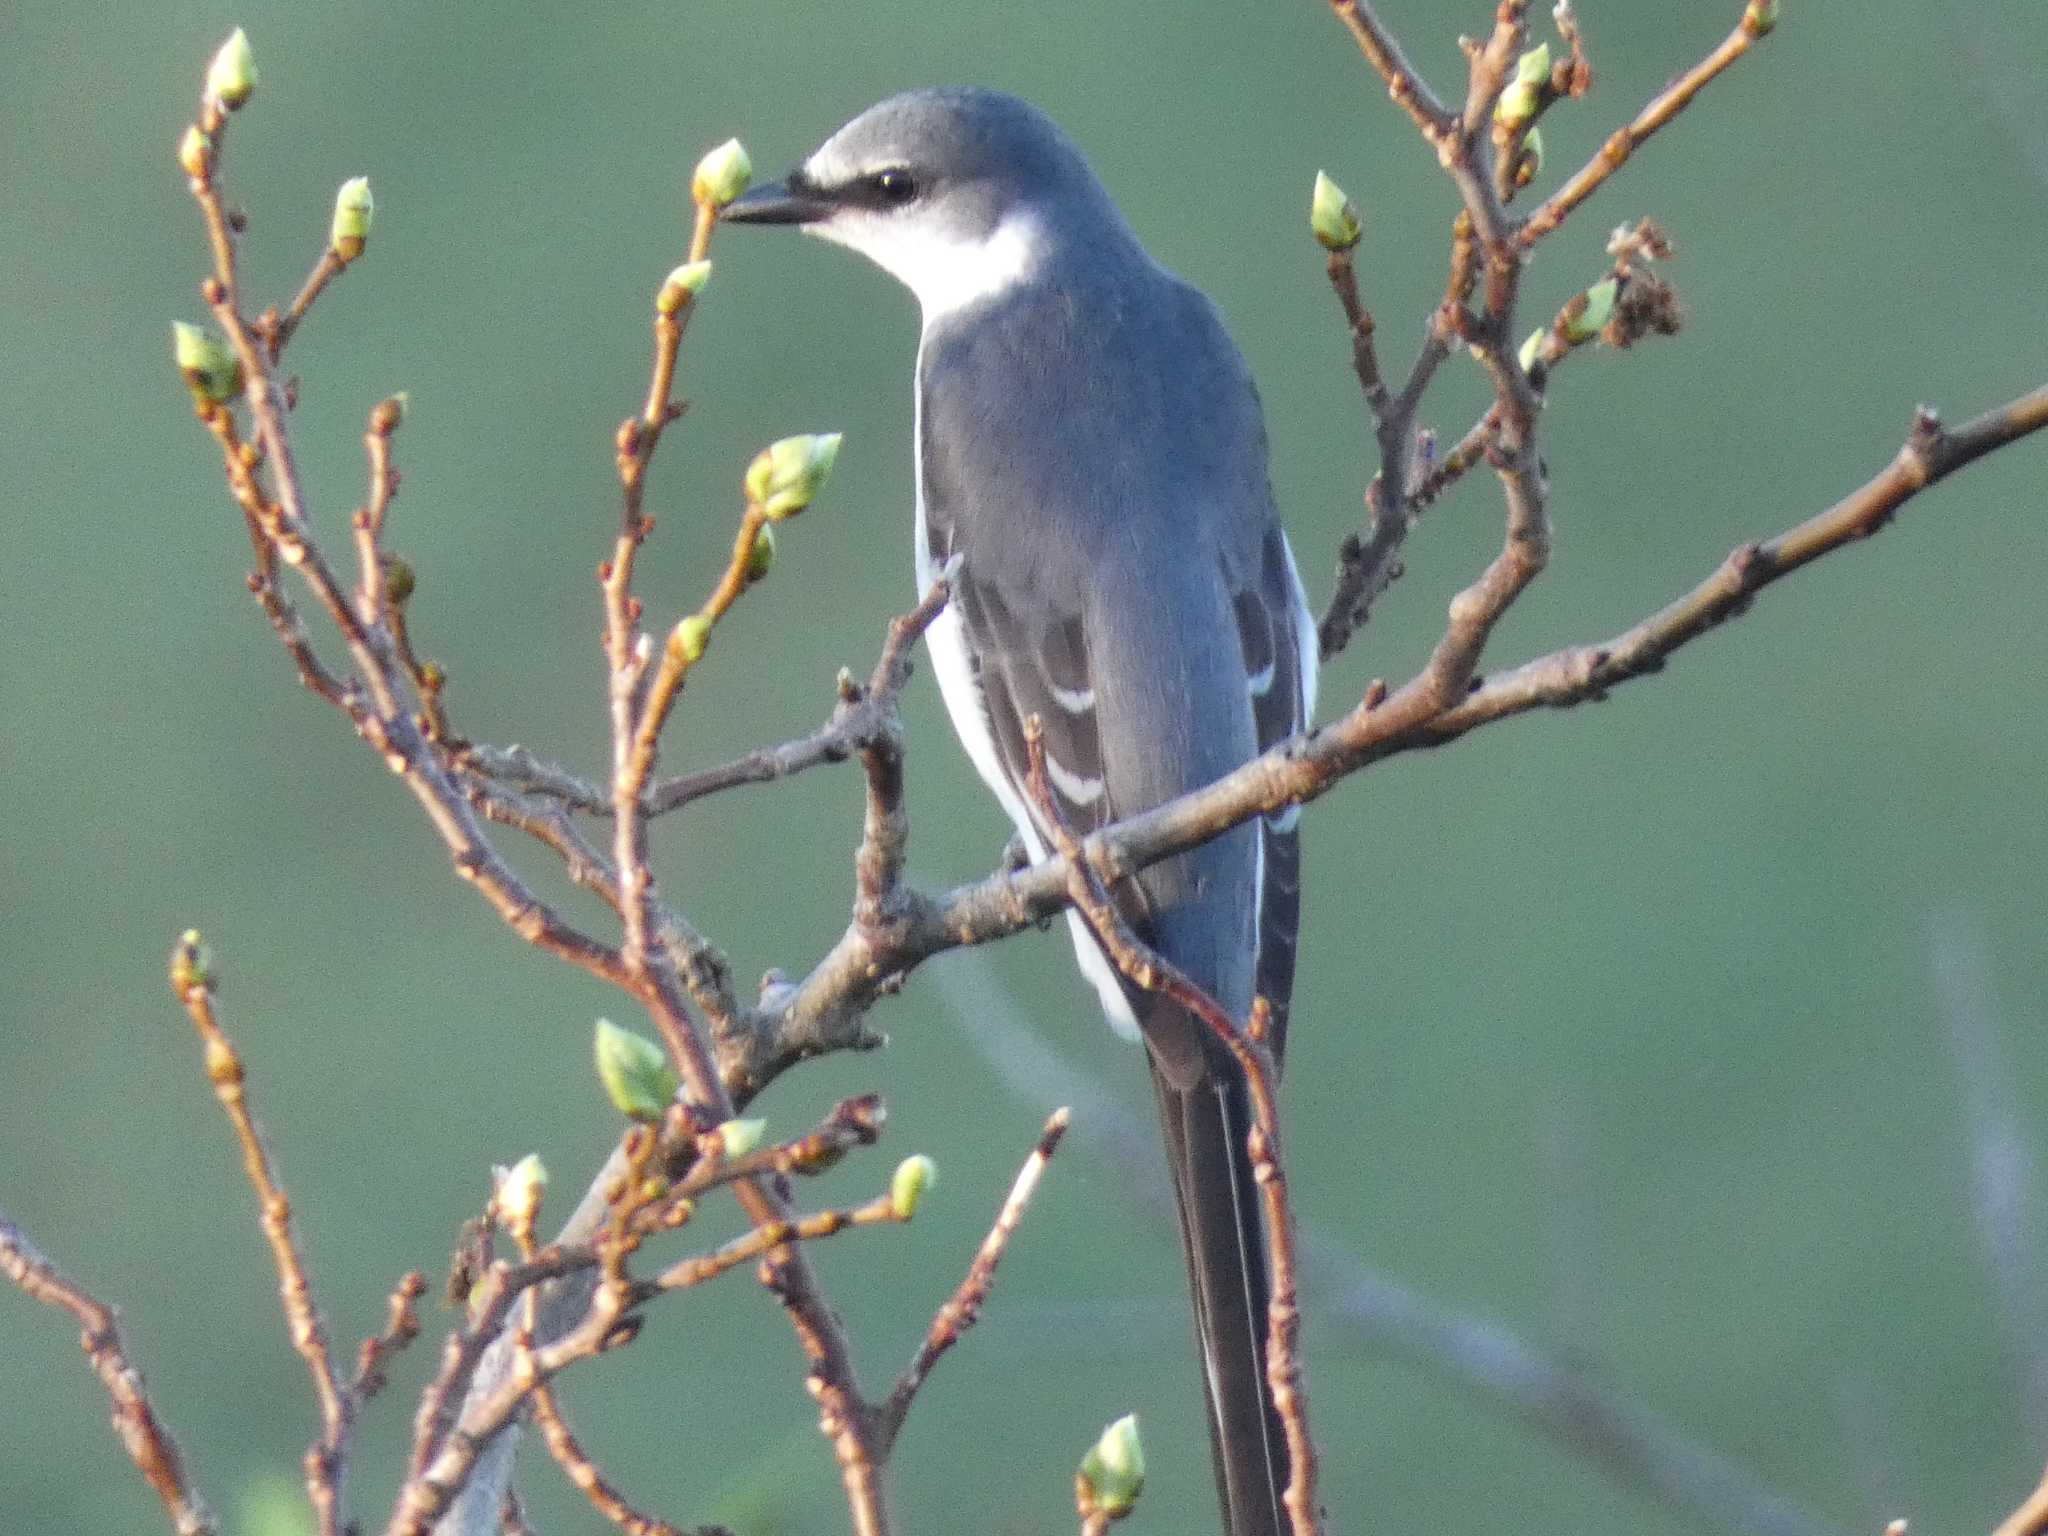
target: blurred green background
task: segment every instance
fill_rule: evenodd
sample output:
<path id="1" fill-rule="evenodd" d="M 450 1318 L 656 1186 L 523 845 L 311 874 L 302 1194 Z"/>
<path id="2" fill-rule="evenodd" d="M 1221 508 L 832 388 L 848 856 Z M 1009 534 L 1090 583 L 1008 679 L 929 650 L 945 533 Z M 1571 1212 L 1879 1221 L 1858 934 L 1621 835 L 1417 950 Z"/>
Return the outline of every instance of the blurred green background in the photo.
<path id="1" fill-rule="evenodd" d="M 337 1339 L 371 1330 L 401 1269 L 438 1266 L 496 1163 L 533 1149 L 578 1187 L 616 1129 L 587 1066 L 591 1020 L 620 1001 L 515 941 L 460 883 L 399 785 L 293 677 L 241 585 L 247 542 L 169 365 L 168 320 L 199 317 L 200 231 L 170 154 L 209 52 L 237 22 L 251 30 L 263 83 L 230 143 L 254 292 L 286 297 L 319 246 L 335 184 L 367 172 L 380 204 L 373 246 L 302 333 L 298 442 L 320 525 L 340 544 L 370 403 L 409 389 L 393 540 L 421 572 L 414 619 L 465 730 L 598 769 L 604 718 L 592 573 L 617 518 L 608 434 L 644 388 L 648 295 L 682 249 L 691 163 L 731 132 L 778 169 L 874 98 L 931 80 L 994 83 L 1037 99 L 1078 136 L 1156 254 L 1217 297 L 1263 385 L 1281 501 L 1318 596 L 1372 463 L 1342 334 L 1303 216 L 1313 171 L 1329 168 L 1365 211 L 1367 292 L 1396 366 L 1440 289 L 1449 189 L 1321 4 L 799 5 L 773 0 L 598 7 L 95 3 L 0 17 L 7 170 L 0 276 L 13 383 L 0 400 L 8 557 L 0 566 L 4 778 L 0 1206 L 110 1299 L 207 1492 L 249 1532 L 313 1424 L 246 1192 L 161 966 L 181 927 L 206 931 Z M 1984 1530 L 2031 1482 L 2048 1435 L 2048 1281 L 2029 1262 L 2047 1011 L 2043 442 L 1981 465 L 1602 708 L 1518 722 L 1360 778 L 1309 812 L 1311 902 L 1288 1093 L 1303 1215 L 1366 1263 L 1610 1379 L 1834 1529 Z M 1652 212 L 1673 231 L 1692 324 L 1677 341 L 1575 360 L 1552 395 L 1556 562 L 1504 629 L 1496 661 L 1611 633 L 1693 581 L 1734 543 L 1806 516 L 1888 459 L 1919 399 L 1962 417 L 2042 381 L 2048 31 L 2034 2 L 1786 4 L 1784 26 L 1549 244 L 1529 286 L 1533 316 L 1597 273 L 1610 226 Z M 659 459 L 642 592 L 656 621 L 697 601 L 724 556 L 750 451 L 790 430 L 845 429 L 838 477 L 730 626 L 668 739 L 674 766 L 807 729 L 908 598 L 910 299 L 857 261 L 809 242 L 731 231 L 685 357 L 691 412 Z M 1155 1471 L 1133 1531 L 1200 1530 L 1214 1519 L 1175 1240 L 1096 1112 L 1054 1169 L 981 1329 L 920 1400 L 894 1478 L 907 1530 L 1064 1531 L 1073 1463 L 1101 1422 L 1137 1410 Z M 933 964 L 879 1014 L 891 1051 L 818 1063 L 777 1084 L 758 1111 L 791 1130 L 846 1092 L 888 1094 L 889 1143 L 814 1191 L 856 1200 L 910 1150 L 932 1152 L 944 1179 L 916 1227 L 836 1240 L 820 1259 L 873 1381 L 905 1359 L 1058 1097 L 1148 1100 L 1138 1059 L 1106 1036 L 1058 931 Z M 1718 1527 L 1339 1321 L 1329 1287 L 1309 1297 L 1310 1376 L 1334 1529 L 1664 1533 Z M 638 1346 L 570 1384 L 576 1423 L 642 1503 L 758 1533 L 845 1528 L 783 1319 L 742 1275 L 659 1312 Z M 666 887 L 751 974 L 812 961 L 845 922 L 860 788 L 843 769 L 729 797 L 660 827 Z M 162 1518 L 116 1451 L 68 1324 L 0 1294 L 0 1528 L 147 1532 Z M 1740 3 L 1584 3 L 1597 92 L 1546 122 L 1553 179 L 1733 22 Z M 1325 683 L 1328 709 L 1413 666 L 1499 527 L 1495 493 L 1476 476 L 1411 541 L 1408 573 Z M 910 697 L 915 873 L 932 885 L 984 872 L 1006 837 L 920 677 Z M 1489 8 L 1389 2 L 1385 13 L 1440 84 Z M 364 1435 L 357 1508 L 381 1519 L 424 1344 Z M 597 1529 L 549 1467 L 524 1479 L 542 1530 Z M 1999 1279 L 1970 1200 L 1976 1165 L 2004 1170 Z M 1483 397 L 1454 361 L 1428 414 L 1456 433 Z M 1024 1075 L 991 1052 L 1023 1027 L 1067 1063 Z"/>

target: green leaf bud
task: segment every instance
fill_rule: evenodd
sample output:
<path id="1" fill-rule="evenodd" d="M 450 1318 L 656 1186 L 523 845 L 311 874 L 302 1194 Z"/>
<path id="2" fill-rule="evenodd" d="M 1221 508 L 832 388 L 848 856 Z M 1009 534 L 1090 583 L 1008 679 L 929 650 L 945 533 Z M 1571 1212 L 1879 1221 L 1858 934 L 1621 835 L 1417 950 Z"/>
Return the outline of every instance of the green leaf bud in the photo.
<path id="1" fill-rule="evenodd" d="M 396 553 L 385 553 L 382 562 L 386 600 L 394 606 L 403 607 L 413 595 L 416 585 L 416 573 L 410 562 Z"/>
<path id="2" fill-rule="evenodd" d="M 530 1225 L 538 1211 L 542 1194 L 548 1181 L 547 1170 L 537 1154 L 527 1154 L 508 1169 L 501 1170 L 493 1200 L 493 1208 L 499 1220 L 509 1226 Z"/>
<path id="3" fill-rule="evenodd" d="M 214 145 L 210 136 L 195 124 L 187 127 L 179 145 L 177 155 L 179 166 L 194 180 L 203 180 L 211 173 Z"/>
<path id="4" fill-rule="evenodd" d="M 679 1080 L 658 1045 L 605 1019 L 598 1019 L 595 1035 L 595 1060 L 600 1081 L 612 1103 L 623 1115 L 645 1122 L 657 1122 L 675 1096 Z"/>
<path id="5" fill-rule="evenodd" d="M 1312 196 L 1310 220 L 1312 232 L 1320 245 L 1333 252 L 1349 250 L 1359 242 L 1362 234 L 1362 225 L 1354 206 L 1342 189 L 1320 169 L 1315 178 Z"/>
<path id="6" fill-rule="evenodd" d="M 843 440 L 841 433 L 799 435 L 779 440 L 756 456 L 745 476 L 746 494 L 770 521 L 779 521 L 805 509 L 828 479 Z"/>
<path id="7" fill-rule="evenodd" d="M 1503 126 L 1512 129 L 1535 118 L 1542 104 L 1551 69 L 1550 51 L 1547 42 L 1522 54 L 1518 60 L 1514 77 L 1503 91 L 1495 107 L 1495 121 Z"/>
<path id="8" fill-rule="evenodd" d="M 692 193 L 696 202 L 721 210 L 746 191 L 752 176 L 751 160 L 740 141 L 735 137 L 706 153 L 696 167 L 692 182 Z"/>
<path id="9" fill-rule="evenodd" d="M 1518 351 L 1517 360 L 1525 375 L 1534 369 L 1548 332 L 1548 327 L 1540 327 L 1526 338 Z"/>
<path id="10" fill-rule="evenodd" d="M 746 1156 L 760 1145 L 765 1135 L 765 1119 L 732 1119 L 724 1122 L 717 1128 L 723 1154 L 728 1160 Z"/>
<path id="11" fill-rule="evenodd" d="M 1610 277 L 1592 286 L 1582 295 L 1583 303 L 1568 304 L 1561 332 L 1567 341 L 1577 344 L 1592 340 L 1607 325 L 1613 314 L 1619 290 L 1618 280 Z"/>
<path id="12" fill-rule="evenodd" d="M 238 27 L 221 46 L 210 63 L 205 80 L 205 95 L 227 111 L 237 110 L 249 100 L 258 81 L 252 50 L 245 31 Z"/>
<path id="13" fill-rule="evenodd" d="M 703 614 L 692 614 L 679 621 L 672 631 L 668 641 L 669 653 L 679 661 L 693 664 L 705 654 L 713 626 L 713 619 Z"/>
<path id="14" fill-rule="evenodd" d="M 890 1189 L 891 1214 L 899 1221 L 908 1221 L 913 1217 L 924 1193 L 936 1179 L 936 1165 L 928 1155 L 917 1154 L 903 1160 L 893 1173 Z"/>
<path id="15" fill-rule="evenodd" d="M 173 322 L 174 357 L 180 372 L 194 392 L 215 403 L 223 403 L 239 396 L 244 388 L 240 360 L 225 340 L 202 327 L 182 322 Z"/>
<path id="16" fill-rule="evenodd" d="M 657 295 L 656 306 L 660 314 L 671 315 L 677 313 L 702 290 L 712 271 L 712 263 L 707 260 L 684 263 L 674 268 L 664 281 Z"/>
<path id="17" fill-rule="evenodd" d="M 175 991 L 181 994 L 195 987 L 205 987 L 213 985 L 212 956 L 198 929 L 190 929 L 182 933 L 174 947 L 170 968 L 170 981 Z"/>
<path id="18" fill-rule="evenodd" d="M 1143 1488 L 1145 1476 L 1144 1454 L 1135 1415 L 1127 1415 L 1110 1424 L 1083 1458 L 1078 1474 L 1096 1509 L 1114 1519 L 1127 1515 L 1135 1505 Z"/>
<path id="19" fill-rule="evenodd" d="M 763 526 L 758 531 L 749 556 L 746 573 L 746 581 L 751 585 L 763 579 L 772 569 L 777 556 L 777 537 L 773 527 Z"/>
<path id="20" fill-rule="evenodd" d="M 361 255 L 371 231 L 374 218 L 374 201 L 368 177 L 355 177 L 344 182 L 337 193 L 331 225 L 330 248 L 343 263 L 349 262 Z"/>

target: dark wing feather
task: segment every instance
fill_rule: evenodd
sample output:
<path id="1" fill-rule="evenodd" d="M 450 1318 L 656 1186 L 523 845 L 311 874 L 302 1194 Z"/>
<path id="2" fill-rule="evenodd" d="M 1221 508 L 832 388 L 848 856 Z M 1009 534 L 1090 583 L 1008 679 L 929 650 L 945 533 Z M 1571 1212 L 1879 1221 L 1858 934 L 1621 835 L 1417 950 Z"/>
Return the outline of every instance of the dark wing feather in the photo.
<path id="1" fill-rule="evenodd" d="M 1008 602 L 1001 590 L 964 563 L 955 578 L 955 593 L 997 751 L 1003 767 L 1028 806 L 1029 761 L 1023 723 L 1034 714 L 1039 718 L 1052 793 L 1069 826 L 1084 834 L 1113 820 L 1115 810 L 1107 788 L 1083 618 L 1078 608 L 1047 604 L 1045 592 L 1034 593 L 1028 609 Z"/>
<path id="2" fill-rule="evenodd" d="M 1240 591 L 1233 600 L 1251 693 L 1258 748 L 1262 753 L 1307 728 L 1306 680 L 1302 675 L 1302 645 L 1314 643 L 1312 631 L 1305 632 L 1295 573 L 1282 532 L 1275 526 L 1266 534 L 1255 585 Z M 1255 988 L 1272 1006 L 1272 1041 L 1276 1058 L 1283 1057 L 1298 943 L 1302 859 L 1295 813 L 1264 817 L 1260 826 L 1262 857 Z"/>

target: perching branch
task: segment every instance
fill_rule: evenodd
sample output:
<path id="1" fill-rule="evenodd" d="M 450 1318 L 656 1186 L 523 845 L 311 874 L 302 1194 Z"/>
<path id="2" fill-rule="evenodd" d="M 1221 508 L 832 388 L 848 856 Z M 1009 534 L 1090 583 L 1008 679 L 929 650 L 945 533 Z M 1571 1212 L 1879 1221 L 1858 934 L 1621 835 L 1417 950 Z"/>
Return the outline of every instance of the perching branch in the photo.
<path id="1" fill-rule="evenodd" d="M 1102 829 L 1084 840 L 1089 862 L 1105 880 L 1116 880 L 1221 835 L 1252 817 L 1315 800 L 1352 774 L 1385 758 L 1447 745 L 1473 729 L 1540 708 L 1566 708 L 1605 697 L 1615 686 L 1659 671 L 1667 656 L 1744 611 L 1761 591 L 1807 563 L 1869 537 L 1917 494 L 1997 448 L 2048 426 L 2048 384 L 1946 433 L 1924 412 L 1893 462 L 1830 509 L 1768 541 L 1742 546 L 1691 591 L 1606 643 L 1568 647 L 1487 677 L 1468 671 L 1472 633 L 1498 617 L 1499 591 L 1483 582 L 1454 601 L 1451 624 L 1427 668 L 1391 694 L 1377 684 L 1352 711 L 1253 760 L 1203 789 Z M 782 1005 L 776 1029 L 795 1029 L 829 1049 L 836 1033 L 850 1029 L 881 991 L 874 978 L 902 974 L 945 949 L 1000 939 L 1057 913 L 1070 903 L 1068 860 L 1057 856 L 1023 871 L 995 873 L 934 897 L 905 898 L 903 922 L 887 937 L 850 931 Z"/>

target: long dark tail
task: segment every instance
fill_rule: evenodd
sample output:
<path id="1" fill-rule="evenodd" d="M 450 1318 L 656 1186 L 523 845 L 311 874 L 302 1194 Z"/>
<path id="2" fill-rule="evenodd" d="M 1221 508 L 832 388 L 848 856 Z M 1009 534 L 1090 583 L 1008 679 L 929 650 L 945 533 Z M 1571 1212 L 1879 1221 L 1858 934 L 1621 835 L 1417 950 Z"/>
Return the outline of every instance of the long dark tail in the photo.
<path id="1" fill-rule="evenodd" d="M 1188 1266 L 1219 1495 L 1225 1515 L 1225 1536 L 1283 1536 L 1288 1527 L 1280 1497 L 1290 1478 L 1284 1434 L 1270 1405 L 1266 1377 L 1269 1283 L 1262 1216 L 1246 1140 L 1253 1121 L 1246 1091 L 1233 1062 L 1217 1063 L 1192 1086 L 1178 1088 L 1154 1057 L 1153 1074 Z"/>

